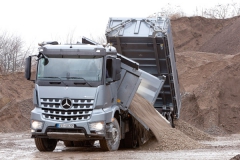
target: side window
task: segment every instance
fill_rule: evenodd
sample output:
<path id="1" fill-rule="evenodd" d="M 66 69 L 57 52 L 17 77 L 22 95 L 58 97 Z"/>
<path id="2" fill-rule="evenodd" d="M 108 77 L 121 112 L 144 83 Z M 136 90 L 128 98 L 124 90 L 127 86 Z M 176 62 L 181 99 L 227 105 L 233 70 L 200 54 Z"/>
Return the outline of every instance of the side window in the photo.
<path id="1" fill-rule="evenodd" d="M 112 76 L 112 59 L 107 59 L 106 66 L 106 78 L 111 78 Z"/>

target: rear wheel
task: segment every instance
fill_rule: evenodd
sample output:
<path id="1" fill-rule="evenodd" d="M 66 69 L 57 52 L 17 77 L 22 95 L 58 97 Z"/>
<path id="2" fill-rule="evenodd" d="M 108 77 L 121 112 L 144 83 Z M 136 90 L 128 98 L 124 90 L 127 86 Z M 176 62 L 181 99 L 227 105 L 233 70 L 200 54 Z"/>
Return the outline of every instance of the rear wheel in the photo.
<path id="1" fill-rule="evenodd" d="M 35 138 L 35 144 L 37 148 L 39 151 L 44 151 L 42 152 L 47 151 L 52 151 L 56 148 L 57 142 L 57 140 L 45 138 Z"/>
<path id="2" fill-rule="evenodd" d="M 112 123 L 113 124 L 112 129 L 112 138 L 110 139 L 105 139 L 99 140 L 101 148 L 106 151 L 113 151 L 118 150 L 120 144 L 121 136 L 119 124 L 116 118 L 115 117 Z"/>
<path id="3" fill-rule="evenodd" d="M 170 113 L 172 114 L 166 115 L 166 119 L 169 121 L 172 128 L 176 128 L 175 127 L 173 120 L 173 116 L 172 115 L 174 114 Z"/>
<path id="4" fill-rule="evenodd" d="M 137 148 L 138 146 L 138 141 L 137 136 L 133 130 L 130 131 L 125 134 L 124 144 L 126 148 Z"/>
<path id="5" fill-rule="evenodd" d="M 139 146 L 138 143 L 138 137 L 136 123 L 135 125 L 134 120 L 133 117 L 130 125 L 131 125 L 130 131 L 125 133 L 124 146 L 127 148 L 137 148 Z"/>

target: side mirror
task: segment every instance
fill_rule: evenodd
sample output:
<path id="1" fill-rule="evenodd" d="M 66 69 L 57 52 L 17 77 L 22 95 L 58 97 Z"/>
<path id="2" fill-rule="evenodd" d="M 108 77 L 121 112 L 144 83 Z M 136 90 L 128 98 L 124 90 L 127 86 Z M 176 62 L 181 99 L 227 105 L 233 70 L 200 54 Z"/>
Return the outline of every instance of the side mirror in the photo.
<path id="1" fill-rule="evenodd" d="M 30 56 L 26 58 L 25 63 L 25 78 L 28 80 L 30 80 L 31 76 L 31 56 Z"/>
<path id="2" fill-rule="evenodd" d="M 121 60 L 118 58 L 114 59 L 111 60 L 113 60 L 112 67 L 112 77 L 113 81 L 117 81 L 121 79 Z"/>

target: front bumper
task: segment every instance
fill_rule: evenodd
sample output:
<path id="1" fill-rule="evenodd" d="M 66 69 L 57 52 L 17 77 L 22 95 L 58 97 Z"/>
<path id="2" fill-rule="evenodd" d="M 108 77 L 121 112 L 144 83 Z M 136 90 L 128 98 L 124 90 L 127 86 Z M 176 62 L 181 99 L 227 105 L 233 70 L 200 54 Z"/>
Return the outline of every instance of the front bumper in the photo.
<path id="1" fill-rule="evenodd" d="M 92 139 L 101 139 L 105 137 L 106 139 L 106 130 L 108 125 L 111 121 L 112 115 L 112 110 L 104 111 L 101 109 L 95 109 L 92 114 L 90 119 L 89 120 L 81 121 L 74 121 L 68 122 L 64 121 L 64 122 L 60 121 L 48 120 L 42 118 L 41 108 L 35 108 L 31 113 L 31 119 L 34 120 L 38 121 L 43 122 L 43 128 L 41 129 L 33 130 L 32 128 L 32 138 L 47 138 L 63 140 L 77 141 L 81 140 Z M 101 122 L 99 121 L 104 121 L 105 125 L 104 130 L 100 133 L 89 128 L 89 123 L 96 122 Z M 74 128 L 61 128 L 57 127 L 62 123 L 69 124 L 74 124 Z"/>

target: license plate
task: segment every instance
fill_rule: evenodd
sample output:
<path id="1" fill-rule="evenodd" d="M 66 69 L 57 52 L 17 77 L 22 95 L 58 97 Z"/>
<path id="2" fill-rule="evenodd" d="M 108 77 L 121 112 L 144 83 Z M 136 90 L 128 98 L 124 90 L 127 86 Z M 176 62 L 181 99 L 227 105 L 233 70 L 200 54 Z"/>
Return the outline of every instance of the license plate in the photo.
<path id="1" fill-rule="evenodd" d="M 61 123 L 63 124 L 56 124 L 56 127 L 59 128 L 74 128 L 74 124 L 67 124 Z"/>

